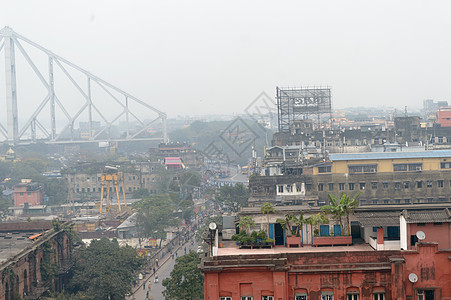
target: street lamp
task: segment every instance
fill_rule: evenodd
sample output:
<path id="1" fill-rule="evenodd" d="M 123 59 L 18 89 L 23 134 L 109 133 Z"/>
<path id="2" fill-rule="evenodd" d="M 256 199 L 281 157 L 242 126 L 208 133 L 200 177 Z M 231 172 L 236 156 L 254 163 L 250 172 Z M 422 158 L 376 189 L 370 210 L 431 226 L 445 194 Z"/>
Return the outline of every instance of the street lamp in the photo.
<path id="1" fill-rule="evenodd" d="M 210 256 L 213 256 L 213 232 L 215 231 L 217 227 L 216 223 L 213 222 L 209 224 L 210 234 Z"/>

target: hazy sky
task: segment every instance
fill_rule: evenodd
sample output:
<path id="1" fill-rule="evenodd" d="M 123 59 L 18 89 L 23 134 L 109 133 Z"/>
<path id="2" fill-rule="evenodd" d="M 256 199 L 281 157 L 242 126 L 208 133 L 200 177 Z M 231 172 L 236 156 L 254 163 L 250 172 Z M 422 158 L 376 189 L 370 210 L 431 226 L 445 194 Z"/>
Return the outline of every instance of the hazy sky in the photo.
<path id="1" fill-rule="evenodd" d="M 424 99 L 451 100 L 451 1 L 344 1 L 340 0 L 326 1 L 233 1 L 148 1 L 44 0 L 34 1 L 0 0 L 0 29 L 8 25 L 20 34 L 38 43 L 163 111 L 167 112 L 169 116 L 232 113 L 241 113 L 263 90 L 274 98 L 276 86 L 330 85 L 333 89 L 333 107 L 385 105 L 419 107 Z"/>

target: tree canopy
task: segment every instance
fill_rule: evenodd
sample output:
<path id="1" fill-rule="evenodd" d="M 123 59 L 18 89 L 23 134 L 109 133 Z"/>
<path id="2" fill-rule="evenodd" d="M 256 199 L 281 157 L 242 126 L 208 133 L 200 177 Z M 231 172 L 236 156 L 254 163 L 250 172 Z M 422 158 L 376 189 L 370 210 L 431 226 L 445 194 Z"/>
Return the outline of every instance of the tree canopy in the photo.
<path id="1" fill-rule="evenodd" d="M 200 259 L 197 253 L 191 250 L 189 253 L 176 259 L 176 262 L 169 278 L 164 279 L 162 284 L 166 288 L 163 292 L 164 297 L 169 300 L 188 299 L 199 300 L 204 298 L 204 284 L 203 273 L 198 268 L 198 264 L 200 263 Z"/>
<path id="2" fill-rule="evenodd" d="M 137 225 L 141 227 L 143 235 L 153 238 L 165 239 L 166 237 L 165 227 L 177 225 L 177 221 L 174 217 L 173 212 L 175 207 L 172 202 L 171 198 L 166 194 L 159 194 L 144 198 L 133 205 L 134 208 L 138 209 Z"/>
<path id="3" fill-rule="evenodd" d="M 120 247 L 116 239 L 111 241 L 105 237 L 99 240 L 93 240 L 89 246 L 81 254 L 75 265 L 73 272 L 73 276 L 69 283 L 67 290 L 73 294 L 82 294 L 84 299 L 100 300 L 107 299 L 115 300 L 116 299 L 124 299 L 126 293 L 130 292 L 131 288 L 131 284 L 134 279 L 134 274 L 142 265 L 143 259 L 137 257 L 136 250 L 129 246 Z"/>
<path id="4" fill-rule="evenodd" d="M 225 185 L 220 188 L 218 192 L 215 196 L 216 201 L 220 204 L 229 207 L 233 211 L 237 213 L 240 207 L 245 207 L 248 205 L 249 191 L 250 190 L 243 185 L 243 184 L 239 183 L 234 186 Z"/>
<path id="5" fill-rule="evenodd" d="M 329 205 L 324 206 L 321 208 L 338 220 L 341 228 L 341 234 L 343 235 L 344 231 L 343 230 L 343 223 L 342 218 L 346 215 L 347 229 L 347 234 L 350 235 L 350 225 L 349 216 L 358 205 L 357 197 L 358 197 L 360 193 L 356 193 L 353 197 L 349 197 L 344 191 L 339 198 L 334 195 L 330 194 L 328 195 L 330 203 Z"/>

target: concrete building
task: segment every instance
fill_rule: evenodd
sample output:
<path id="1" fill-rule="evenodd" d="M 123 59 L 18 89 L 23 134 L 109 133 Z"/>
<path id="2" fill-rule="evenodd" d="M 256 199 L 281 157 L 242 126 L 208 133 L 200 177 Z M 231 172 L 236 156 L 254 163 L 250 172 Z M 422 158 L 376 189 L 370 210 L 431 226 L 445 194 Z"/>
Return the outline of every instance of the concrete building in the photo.
<path id="1" fill-rule="evenodd" d="M 266 202 L 282 205 L 305 204 L 313 206 L 320 206 L 328 203 L 328 194 L 334 194 L 338 195 L 344 192 L 350 195 L 360 192 L 359 200 L 361 206 L 372 205 L 412 205 L 424 203 L 449 203 L 451 191 L 451 150 L 442 150 L 440 151 L 399 152 L 340 154 L 330 154 L 327 160 L 321 162 L 313 161 L 311 165 L 305 163 L 297 165 L 296 174 L 292 172 L 294 167 L 282 160 L 279 165 L 268 161 L 264 175 L 251 176 L 249 185 L 250 193 L 249 204 L 256 206 Z"/>

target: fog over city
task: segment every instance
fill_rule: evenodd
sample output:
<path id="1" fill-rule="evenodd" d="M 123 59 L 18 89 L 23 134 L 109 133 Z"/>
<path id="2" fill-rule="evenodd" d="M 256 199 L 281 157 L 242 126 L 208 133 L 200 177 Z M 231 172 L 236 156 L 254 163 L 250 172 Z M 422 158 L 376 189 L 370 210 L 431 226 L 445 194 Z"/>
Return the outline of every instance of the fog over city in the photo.
<path id="1" fill-rule="evenodd" d="M 367 106 L 420 107 L 424 99 L 449 100 L 451 75 L 450 2 L 444 1 L 200 1 L 12 1 L 4 0 L 0 10 L 0 27 L 10 26 L 13 30 L 164 112 L 170 117 L 189 115 L 222 114 L 240 114 L 263 91 L 273 97 L 277 86 L 331 86 L 333 107 Z M 30 69 L 17 69 L 18 77 L 23 76 L 18 95 L 18 103 L 39 102 L 43 98 L 34 99 L 24 85 L 37 80 Z"/>

